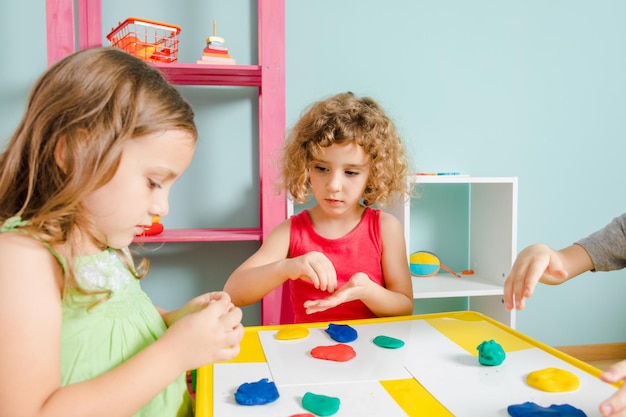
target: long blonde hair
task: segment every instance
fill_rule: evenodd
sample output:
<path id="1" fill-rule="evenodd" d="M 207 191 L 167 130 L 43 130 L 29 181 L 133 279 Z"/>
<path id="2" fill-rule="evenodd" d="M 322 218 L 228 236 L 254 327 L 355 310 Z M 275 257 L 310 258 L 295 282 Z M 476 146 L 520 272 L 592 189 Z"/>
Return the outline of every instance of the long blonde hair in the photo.
<path id="1" fill-rule="evenodd" d="M 139 59 L 117 48 L 93 48 L 74 53 L 51 66 L 38 80 L 32 89 L 25 114 L 0 158 L 0 223 L 11 217 L 20 216 L 29 222 L 28 233 L 51 246 L 65 245 L 64 256 L 68 267 L 65 273 L 66 287 L 77 287 L 72 270 L 74 248 L 71 237 L 76 229 L 84 231 L 98 244 L 104 247 L 106 243 L 97 241 L 94 226 L 84 214 L 81 204 L 85 197 L 111 180 L 117 170 L 125 142 L 137 137 L 160 131 L 177 129 L 189 132 L 193 140 L 197 140 L 197 132 L 192 108 L 179 92 L 164 79 L 160 72 Z M 62 170 L 56 162 L 55 151 L 61 139 L 64 144 L 64 165 Z M 137 277 L 143 276 L 142 268 L 137 268 Z"/>
<path id="2" fill-rule="evenodd" d="M 379 104 L 370 97 L 358 97 L 350 92 L 338 94 L 314 103 L 308 107 L 291 131 L 284 149 L 282 169 L 282 185 L 291 195 L 295 202 L 304 203 L 311 192 L 309 178 L 310 161 L 318 155 L 321 148 L 329 147 L 334 144 L 348 143 L 352 141 L 361 146 L 369 157 L 370 169 L 368 181 L 363 196 L 364 204 L 369 205 L 377 204 L 384 205 L 396 200 L 402 200 L 408 197 L 412 189 L 407 181 L 408 169 L 408 160 L 401 140 L 393 123 Z"/>

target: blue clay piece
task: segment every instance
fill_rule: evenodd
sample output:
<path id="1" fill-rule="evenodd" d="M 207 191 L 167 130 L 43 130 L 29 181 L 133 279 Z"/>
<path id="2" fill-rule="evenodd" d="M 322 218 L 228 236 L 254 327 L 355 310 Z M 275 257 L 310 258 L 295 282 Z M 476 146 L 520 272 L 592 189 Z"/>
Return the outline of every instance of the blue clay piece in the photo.
<path id="1" fill-rule="evenodd" d="M 235 394 L 234 394 L 236 402 L 241 405 L 261 405 L 270 403 L 275 401 L 280 397 L 274 382 L 264 378 L 257 382 L 245 383 L 239 386 Z"/>
<path id="2" fill-rule="evenodd" d="M 501 364 L 504 360 L 506 356 L 505 352 L 501 346 L 493 340 L 484 341 L 477 347 L 478 353 L 479 351 L 478 357 L 479 363 L 486 366 L 497 366 Z"/>
<path id="3" fill-rule="evenodd" d="M 339 398 L 315 394 L 310 392 L 306 392 L 303 397 L 302 402 L 302 407 L 306 410 L 318 416 L 330 416 L 334 414 L 339 410 L 340 404 Z"/>
<path id="4" fill-rule="evenodd" d="M 348 325 L 344 324 L 336 324 L 330 323 L 325 331 L 327 332 L 332 339 L 340 343 L 346 343 L 351 342 L 357 339 L 358 335 L 356 330 L 352 327 Z"/>
<path id="5" fill-rule="evenodd" d="M 522 404 L 508 406 L 507 410 L 510 416 L 515 417 L 537 417 L 541 416 L 556 417 L 587 417 L 583 411 L 568 404 L 555 405 L 555 404 L 548 407 L 542 407 L 535 403 L 531 402 L 527 402 Z"/>

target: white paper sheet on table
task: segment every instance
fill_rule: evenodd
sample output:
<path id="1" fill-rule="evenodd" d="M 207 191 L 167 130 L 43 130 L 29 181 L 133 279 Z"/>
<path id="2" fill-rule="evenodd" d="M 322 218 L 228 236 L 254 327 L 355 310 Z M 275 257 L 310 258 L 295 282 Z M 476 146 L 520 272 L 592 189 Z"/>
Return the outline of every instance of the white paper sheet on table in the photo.
<path id="1" fill-rule="evenodd" d="M 480 364 L 477 357 L 470 354 L 424 321 L 414 321 L 409 343 L 411 352 L 406 361 L 407 370 L 442 404 L 453 414 L 458 417 L 491 416 L 509 416 L 507 409 L 509 405 L 533 402 L 543 407 L 547 407 L 553 404 L 569 404 L 584 411 L 588 417 L 600 416 L 598 409 L 599 403 L 614 393 L 616 388 L 606 383 L 565 361 L 538 348 L 533 348 L 507 353 L 504 362 L 498 366 L 485 366 Z M 572 372 L 581 379 L 581 387 L 578 391 L 559 393 L 549 393 L 531 387 L 526 384 L 526 377 L 530 372 L 550 367 L 562 369 Z"/>
<path id="2" fill-rule="evenodd" d="M 404 412 L 377 381 L 353 382 L 328 385 L 297 385 L 277 386 L 280 397 L 273 403 L 255 406 L 243 406 L 235 403 L 234 394 L 240 384 L 247 382 L 255 382 L 263 378 L 271 379 L 268 363 L 226 363 L 214 365 L 214 390 L 213 417 L 268 417 L 279 416 L 283 417 L 306 412 L 301 405 L 303 395 L 307 392 L 340 398 L 340 410 L 332 417 L 352 417 L 356 416 L 379 417 L 383 415 L 387 417 L 407 417 Z"/>
<path id="3" fill-rule="evenodd" d="M 348 343 L 356 352 L 356 357 L 348 362 L 336 362 L 318 359 L 311 356 L 310 352 L 314 347 L 338 344 L 325 332 L 325 328 L 310 328 L 310 335 L 303 339 L 283 341 L 275 338 L 276 330 L 258 332 L 258 334 L 274 381 L 282 385 L 301 384 L 324 384 L 402 379 L 412 377 L 404 367 L 407 346 L 397 349 L 384 349 L 371 342 L 376 336 L 383 335 L 392 337 L 405 341 L 409 340 L 411 329 L 411 323 L 407 321 L 357 325 L 352 326 L 358 331 L 358 337 L 355 341 Z"/>

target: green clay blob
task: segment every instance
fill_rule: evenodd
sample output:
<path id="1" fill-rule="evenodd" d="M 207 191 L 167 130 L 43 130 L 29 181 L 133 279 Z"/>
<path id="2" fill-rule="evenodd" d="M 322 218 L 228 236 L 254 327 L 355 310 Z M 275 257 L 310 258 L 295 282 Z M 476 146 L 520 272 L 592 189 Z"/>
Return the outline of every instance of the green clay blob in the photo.
<path id="1" fill-rule="evenodd" d="M 380 347 L 390 349 L 397 349 L 403 347 L 405 344 L 405 342 L 399 339 L 387 336 L 379 335 L 373 339 L 373 343 Z"/>
<path id="2" fill-rule="evenodd" d="M 497 366 L 501 364 L 504 360 L 506 356 L 505 352 L 501 346 L 493 340 L 484 341 L 477 347 L 479 364 L 487 366 Z"/>
<path id="3" fill-rule="evenodd" d="M 340 402 L 338 398 L 315 394 L 308 392 L 304 394 L 302 401 L 302 407 L 308 411 L 318 416 L 330 416 L 334 414 L 339 410 Z"/>

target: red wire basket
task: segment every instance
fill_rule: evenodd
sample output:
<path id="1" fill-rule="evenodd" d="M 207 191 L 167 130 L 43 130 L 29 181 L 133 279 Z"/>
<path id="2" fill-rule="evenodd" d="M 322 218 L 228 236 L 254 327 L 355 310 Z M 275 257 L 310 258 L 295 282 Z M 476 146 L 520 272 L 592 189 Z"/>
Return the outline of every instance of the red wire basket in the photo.
<path id="1" fill-rule="evenodd" d="M 180 27 L 175 25 L 133 17 L 129 17 L 110 32 L 107 37 L 112 46 L 122 49 L 131 54 L 141 59 L 149 62 L 168 63 L 176 62 L 178 58 L 178 50 Z"/>

